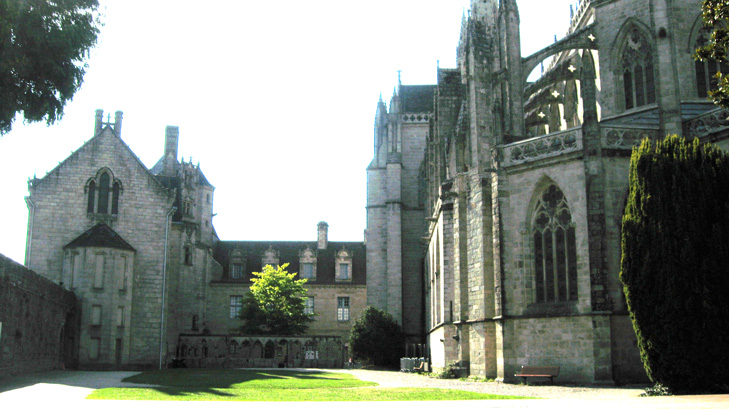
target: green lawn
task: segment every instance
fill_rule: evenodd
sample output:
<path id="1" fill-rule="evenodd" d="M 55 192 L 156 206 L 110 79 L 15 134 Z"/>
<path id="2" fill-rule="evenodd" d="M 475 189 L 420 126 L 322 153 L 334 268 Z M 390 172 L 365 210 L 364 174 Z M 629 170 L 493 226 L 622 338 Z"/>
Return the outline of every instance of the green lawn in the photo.
<path id="1" fill-rule="evenodd" d="M 375 383 L 362 381 L 347 373 L 315 371 L 239 370 L 227 369 L 176 369 L 172 370 L 150 371 L 124 379 L 124 382 L 151 385 L 147 387 L 111 388 L 95 390 L 87 399 L 136 400 L 261 401 L 394 401 L 417 400 L 462 400 L 485 399 L 521 399 L 522 397 L 485 394 L 457 390 L 413 388 L 378 388 Z"/>

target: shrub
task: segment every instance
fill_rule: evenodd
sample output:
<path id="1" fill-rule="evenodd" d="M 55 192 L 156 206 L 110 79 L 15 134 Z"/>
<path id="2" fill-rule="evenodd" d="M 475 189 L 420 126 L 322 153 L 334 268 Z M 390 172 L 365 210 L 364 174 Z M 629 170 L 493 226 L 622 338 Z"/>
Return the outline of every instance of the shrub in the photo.
<path id="1" fill-rule="evenodd" d="M 376 366 L 399 367 L 399 361 L 404 349 L 404 336 L 400 326 L 391 315 L 372 306 L 368 306 L 355 321 L 350 333 L 350 345 L 353 358 L 366 361 Z"/>

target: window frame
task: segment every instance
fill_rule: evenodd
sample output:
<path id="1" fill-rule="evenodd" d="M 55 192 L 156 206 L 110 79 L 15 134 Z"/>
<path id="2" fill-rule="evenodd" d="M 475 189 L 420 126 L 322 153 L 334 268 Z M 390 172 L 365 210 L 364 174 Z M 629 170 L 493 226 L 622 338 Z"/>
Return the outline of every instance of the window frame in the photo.
<path id="1" fill-rule="evenodd" d="M 229 319 L 236 319 L 240 318 L 240 314 L 242 313 L 243 299 L 243 295 L 234 294 L 229 296 Z"/>
<path id="2" fill-rule="evenodd" d="M 337 322 L 346 322 L 350 321 L 351 314 L 351 302 L 349 296 L 337 296 Z"/>
<path id="3" fill-rule="evenodd" d="M 353 266 L 352 258 L 353 258 L 352 252 L 346 249 L 341 249 L 337 254 L 335 261 L 335 282 L 352 282 L 354 277 Z M 343 264 L 347 266 L 347 276 L 343 278 L 342 272 L 342 268 Z"/>
<path id="4" fill-rule="evenodd" d="M 315 297 L 311 296 L 307 296 L 305 299 L 304 313 L 310 315 L 314 315 L 315 313 Z"/>

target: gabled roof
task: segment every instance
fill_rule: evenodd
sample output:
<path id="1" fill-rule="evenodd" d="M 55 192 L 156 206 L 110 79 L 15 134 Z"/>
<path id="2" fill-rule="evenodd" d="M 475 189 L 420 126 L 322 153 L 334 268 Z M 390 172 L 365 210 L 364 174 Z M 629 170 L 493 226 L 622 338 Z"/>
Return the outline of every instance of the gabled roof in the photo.
<path id="1" fill-rule="evenodd" d="M 130 245 L 117 233 L 107 225 L 103 223 L 99 223 L 79 236 L 64 247 L 64 249 L 70 248 L 91 247 L 112 248 L 136 252 L 136 250 Z"/>
<path id="2" fill-rule="evenodd" d="M 48 179 L 48 177 L 57 172 L 71 160 L 76 158 L 84 151 L 86 147 L 93 143 L 99 137 L 107 132 L 111 133 L 121 144 L 136 161 L 139 166 L 148 174 L 150 178 L 154 180 L 159 188 L 165 189 L 148 169 L 131 149 L 115 132 L 112 126 L 106 125 L 102 130 L 76 150 L 69 156 L 61 162 L 53 169 L 41 178 L 34 178 L 31 185 L 34 187 Z"/>

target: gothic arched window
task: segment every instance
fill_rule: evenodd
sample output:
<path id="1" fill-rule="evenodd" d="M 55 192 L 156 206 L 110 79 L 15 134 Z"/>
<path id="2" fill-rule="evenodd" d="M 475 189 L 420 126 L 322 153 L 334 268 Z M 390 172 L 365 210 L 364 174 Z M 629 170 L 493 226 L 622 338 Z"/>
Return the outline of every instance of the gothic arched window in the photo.
<path id="1" fill-rule="evenodd" d="M 108 213 L 109 196 L 110 184 L 110 179 L 109 174 L 105 172 L 101 175 L 99 179 L 98 194 L 97 213 Z"/>
<path id="2" fill-rule="evenodd" d="M 87 201 L 87 212 L 90 213 L 95 213 L 95 207 L 96 189 L 96 185 L 95 181 L 91 181 L 88 185 L 88 189 L 87 192 L 88 196 Z"/>
<path id="3" fill-rule="evenodd" d="M 718 85 L 715 76 L 718 71 L 724 74 L 729 73 L 729 65 L 725 62 L 718 62 L 712 58 L 705 61 L 695 60 L 695 69 L 697 88 L 697 95 L 702 98 L 707 98 L 709 92 L 717 89 Z M 702 27 L 698 34 L 694 49 L 702 47 L 706 45 L 711 35 L 711 29 Z"/>
<path id="4" fill-rule="evenodd" d="M 536 303 L 573 301 L 577 301 L 577 277 L 575 229 L 567 202 L 562 192 L 555 185 L 550 185 L 541 196 L 536 204 L 532 226 L 532 234 L 534 250 L 535 282 Z"/>
<path id="5" fill-rule="evenodd" d="M 90 180 L 87 185 L 87 213 L 110 214 L 116 215 L 119 211 L 119 199 L 123 189 L 120 181 L 114 179 L 110 171 L 106 169 L 99 172 L 96 177 Z"/>
<path id="6" fill-rule="evenodd" d="M 121 186 L 119 182 L 115 182 L 113 185 L 112 190 L 111 214 L 118 214 L 119 194 L 120 194 Z"/>
<path id="7" fill-rule="evenodd" d="M 652 50 L 650 45 L 645 37 L 636 27 L 632 27 L 627 36 L 626 43 L 623 50 L 622 59 L 624 102 L 626 110 L 645 105 L 655 103 L 655 83 Z"/>

